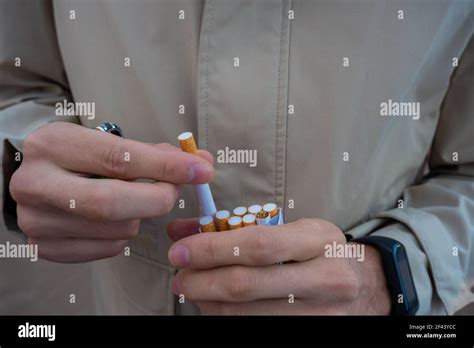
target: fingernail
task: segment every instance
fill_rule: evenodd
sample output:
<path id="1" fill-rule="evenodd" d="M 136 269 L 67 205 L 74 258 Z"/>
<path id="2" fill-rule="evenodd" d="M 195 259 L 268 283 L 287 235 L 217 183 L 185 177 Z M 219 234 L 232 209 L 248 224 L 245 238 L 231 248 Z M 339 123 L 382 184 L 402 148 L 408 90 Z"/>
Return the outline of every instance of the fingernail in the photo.
<path id="1" fill-rule="evenodd" d="M 203 183 L 208 181 L 212 174 L 212 171 L 210 166 L 206 164 L 202 163 L 197 163 L 192 165 L 189 172 L 190 180 L 191 183 Z"/>
<path id="2" fill-rule="evenodd" d="M 175 245 L 171 247 L 169 254 L 169 259 L 171 263 L 175 266 L 180 267 L 185 267 L 189 265 L 190 258 L 189 257 L 189 250 L 186 246 L 179 244 L 175 244 Z"/>

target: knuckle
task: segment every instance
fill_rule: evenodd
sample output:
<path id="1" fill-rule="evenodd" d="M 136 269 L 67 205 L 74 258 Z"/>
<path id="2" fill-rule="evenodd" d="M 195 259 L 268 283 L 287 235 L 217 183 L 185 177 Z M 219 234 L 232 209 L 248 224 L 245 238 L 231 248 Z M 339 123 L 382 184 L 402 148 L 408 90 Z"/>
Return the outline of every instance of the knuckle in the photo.
<path id="1" fill-rule="evenodd" d="M 113 190 L 109 190 L 105 186 L 95 190 L 91 190 L 87 195 L 85 199 L 84 205 L 85 207 L 84 214 L 94 220 L 101 221 L 109 221 L 114 219 L 114 205 Z"/>
<path id="2" fill-rule="evenodd" d="M 162 214 L 166 215 L 170 214 L 174 207 L 175 203 L 175 197 L 171 190 L 162 190 L 160 194 L 161 199 L 161 210 Z"/>
<path id="3" fill-rule="evenodd" d="M 345 243 L 346 239 L 344 234 L 339 227 L 332 223 L 326 220 L 317 219 L 318 221 L 319 229 L 324 232 L 325 236 L 327 236 L 331 241 L 335 241 L 341 243 Z"/>
<path id="4" fill-rule="evenodd" d="M 127 239 L 131 239 L 135 237 L 138 234 L 140 226 L 140 220 L 136 219 L 138 220 L 132 220 L 125 224 L 124 238 Z"/>
<path id="5" fill-rule="evenodd" d="M 160 162 L 161 164 L 161 174 L 159 178 L 159 179 L 164 181 L 166 179 L 166 175 L 168 170 L 167 165 L 167 161 L 165 160 Z"/>
<path id="6" fill-rule="evenodd" d="M 35 224 L 33 220 L 30 215 L 31 214 L 26 213 L 21 206 L 17 206 L 17 223 L 21 230 L 28 236 L 32 237 L 34 236 Z"/>
<path id="7" fill-rule="evenodd" d="M 217 251 L 218 253 L 216 241 L 214 238 L 207 238 L 206 243 L 204 243 L 204 254 L 207 259 L 210 264 L 214 264 L 217 258 Z M 208 234 L 204 235 L 207 236 L 207 235 Z"/>
<path id="8" fill-rule="evenodd" d="M 229 280 L 230 281 L 226 282 L 225 291 L 226 296 L 232 300 L 241 300 L 250 298 L 253 293 L 255 286 L 255 277 L 243 267 L 233 267 L 230 271 L 229 276 Z"/>
<path id="9" fill-rule="evenodd" d="M 10 180 L 9 186 L 9 190 L 12 197 L 17 203 L 21 202 L 25 196 L 26 192 L 25 191 L 28 186 L 28 181 L 25 175 L 24 171 L 21 166 L 17 171 L 15 171 Z"/>
<path id="10" fill-rule="evenodd" d="M 50 144 L 48 144 L 50 139 L 49 134 L 51 128 L 54 128 L 54 124 L 51 124 L 37 129 L 28 134 L 24 141 L 23 146 L 23 154 L 25 159 L 32 157 L 38 157 L 45 153 L 49 149 Z"/>
<path id="11" fill-rule="evenodd" d="M 337 226 L 330 222 L 322 219 L 312 218 L 304 218 L 297 221 L 301 227 L 301 231 L 310 232 L 314 236 L 318 236 L 323 235 L 325 239 L 341 243 L 345 243 L 346 239 L 344 234 Z"/>
<path id="12" fill-rule="evenodd" d="M 252 250 L 250 256 L 251 263 L 259 265 L 262 264 L 272 263 L 275 256 L 279 254 L 279 250 L 276 250 L 277 246 L 277 239 L 275 234 L 269 234 L 273 232 L 265 230 L 257 231 L 254 235 L 253 246 L 249 249 Z"/>
<path id="13" fill-rule="evenodd" d="M 125 154 L 127 151 L 120 143 L 119 145 L 115 144 L 109 148 L 101 150 L 100 154 L 97 158 L 100 160 L 99 164 L 106 174 L 108 176 L 114 177 L 120 179 L 127 179 L 129 171 L 129 162 L 125 161 Z"/>

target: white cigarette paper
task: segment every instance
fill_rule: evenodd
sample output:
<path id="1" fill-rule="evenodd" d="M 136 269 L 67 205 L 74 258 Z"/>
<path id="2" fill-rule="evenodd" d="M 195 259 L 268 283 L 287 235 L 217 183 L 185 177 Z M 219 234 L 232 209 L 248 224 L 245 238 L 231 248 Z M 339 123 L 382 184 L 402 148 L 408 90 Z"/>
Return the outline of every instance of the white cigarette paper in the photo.
<path id="1" fill-rule="evenodd" d="M 210 188 L 208 184 L 200 184 L 194 186 L 197 197 L 203 214 L 209 216 L 213 216 L 216 212 L 217 211 Z"/>
<path id="2" fill-rule="evenodd" d="M 213 216 L 217 211 L 210 188 L 208 184 L 201 184 L 197 185 L 194 185 L 194 187 L 203 216 L 204 215 L 209 216 Z M 183 151 L 193 154 L 198 155 L 198 150 L 192 132 L 184 132 L 178 136 L 178 140 Z"/>

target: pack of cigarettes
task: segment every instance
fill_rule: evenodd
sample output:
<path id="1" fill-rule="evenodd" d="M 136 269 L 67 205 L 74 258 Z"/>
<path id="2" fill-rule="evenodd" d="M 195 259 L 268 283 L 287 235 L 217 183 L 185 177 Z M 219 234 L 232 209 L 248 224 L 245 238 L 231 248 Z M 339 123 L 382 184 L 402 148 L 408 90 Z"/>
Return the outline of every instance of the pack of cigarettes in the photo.
<path id="1" fill-rule="evenodd" d="M 212 232 L 232 230 L 252 225 L 279 225 L 284 224 L 283 214 L 282 209 L 278 207 L 275 203 L 255 204 L 248 207 L 242 206 L 238 206 L 231 211 L 227 210 L 221 210 L 217 211 L 210 188 L 209 184 L 194 185 L 202 215 L 199 221 L 200 227 L 200 232 Z M 198 150 L 192 132 L 186 132 L 179 135 L 178 140 L 183 151 L 198 155 Z"/>

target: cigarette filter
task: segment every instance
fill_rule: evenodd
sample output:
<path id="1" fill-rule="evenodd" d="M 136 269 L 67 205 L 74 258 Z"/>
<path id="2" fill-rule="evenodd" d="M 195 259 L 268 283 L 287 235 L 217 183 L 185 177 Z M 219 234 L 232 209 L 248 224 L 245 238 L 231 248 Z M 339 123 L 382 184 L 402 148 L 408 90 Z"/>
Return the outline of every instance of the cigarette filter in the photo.
<path id="1" fill-rule="evenodd" d="M 248 211 L 250 214 L 254 214 L 254 215 L 261 211 L 262 210 L 262 206 L 257 204 L 253 205 L 249 207 L 248 206 Z"/>
<path id="2" fill-rule="evenodd" d="M 198 151 L 196 143 L 192 133 L 190 132 L 184 132 L 178 136 L 178 140 L 180 144 L 181 149 L 186 152 L 189 153 L 193 154 L 198 155 Z"/>
<path id="3" fill-rule="evenodd" d="M 204 216 L 200 218 L 199 222 L 201 230 L 201 232 L 215 232 L 216 230 L 216 228 L 212 216 Z"/>
<path id="4" fill-rule="evenodd" d="M 246 214 L 242 219 L 243 226 L 246 227 L 244 226 L 256 225 L 256 219 L 255 215 L 251 214 Z"/>
<path id="5" fill-rule="evenodd" d="M 233 216 L 228 220 L 229 228 L 230 230 L 234 230 L 242 227 L 242 218 L 238 216 Z"/>
<path id="6" fill-rule="evenodd" d="M 263 206 L 263 211 L 269 212 L 270 218 L 272 218 L 278 215 L 278 209 L 276 204 L 272 203 L 268 203 Z"/>
<path id="7" fill-rule="evenodd" d="M 215 218 L 217 225 L 219 231 L 224 231 L 229 230 L 229 226 L 228 221 L 230 217 L 230 212 L 226 210 L 221 210 L 216 213 Z"/>
<path id="8" fill-rule="evenodd" d="M 200 184 L 198 185 L 194 185 L 195 190 L 199 203 L 201 209 L 203 214 L 209 216 L 214 216 L 217 210 L 214 202 L 212 194 L 210 188 L 208 184 Z M 184 132 L 178 136 L 178 140 L 183 151 L 193 154 L 198 155 L 198 150 L 192 132 Z"/>
<path id="9" fill-rule="evenodd" d="M 238 207 L 237 207 L 233 210 L 233 214 L 236 216 L 243 217 L 247 212 L 247 208 L 242 206 Z"/>

